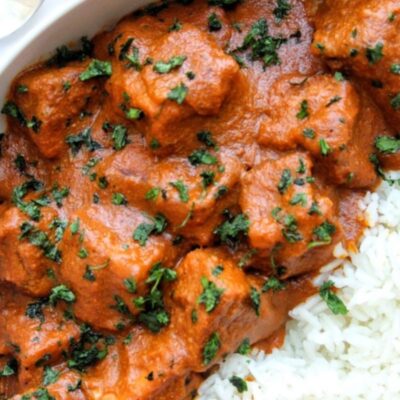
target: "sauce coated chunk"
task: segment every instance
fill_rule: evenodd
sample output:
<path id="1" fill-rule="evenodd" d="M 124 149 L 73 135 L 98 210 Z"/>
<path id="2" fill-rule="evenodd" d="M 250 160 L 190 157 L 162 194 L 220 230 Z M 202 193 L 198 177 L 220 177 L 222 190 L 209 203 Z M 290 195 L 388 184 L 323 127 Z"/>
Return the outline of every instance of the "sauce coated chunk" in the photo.
<path id="1" fill-rule="evenodd" d="M 67 231 L 62 245 L 63 261 L 60 271 L 61 280 L 69 286 L 76 296 L 74 311 L 77 317 L 96 327 L 112 330 L 121 329 L 133 321 L 133 314 L 137 314 L 139 310 L 133 303 L 134 298 L 145 293 L 146 289 L 145 282 L 152 267 L 161 261 L 167 265 L 172 264 L 176 256 L 176 251 L 168 237 L 164 236 L 156 236 L 144 237 L 141 243 L 133 240 L 133 232 L 142 224 L 150 223 L 150 219 L 145 217 L 136 210 L 118 206 L 111 206 L 105 207 L 95 205 L 86 209 L 79 210 L 72 218 L 73 228 Z M 145 227 L 142 232 L 146 233 Z"/>
<path id="2" fill-rule="evenodd" d="M 355 187 L 368 187 L 374 184 L 377 179 L 373 165 L 368 158 L 374 150 L 374 139 L 380 132 L 388 130 L 379 112 L 363 93 L 358 94 L 355 87 L 341 75 L 336 77 L 325 75 L 309 77 L 304 77 L 297 75 L 289 75 L 282 78 L 273 85 L 265 120 L 261 126 L 258 139 L 260 143 L 281 150 L 295 149 L 298 145 L 309 151 L 319 162 L 318 168 L 323 168 L 334 183 Z"/>
<path id="3" fill-rule="evenodd" d="M 374 98 L 382 108 L 388 118 L 389 123 L 396 127 L 400 121 L 400 46 L 398 40 L 398 36 L 400 29 L 400 6 L 397 0 L 359 0 L 355 1 L 341 0 L 329 0 L 322 3 L 315 19 L 316 29 L 312 51 L 326 58 L 335 67 L 344 67 L 354 72 L 355 75 L 362 79 Z M 348 12 L 350 6 L 352 11 Z"/>
<path id="4" fill-rule="evenodd" d="M 170 228 L 173 232 L 181 234 L 201 244 L 208 244 L 213 237 L 212 233 L 213 229 L 221 220 L 221 212 L 226 208 L 234 204 L 237 197 L 237 187 L 242 169 L 240 162 L 234 157 L 224 154 L 218 155 L 204 149 L 196 151 L 190 155 L 189 159 L 175 158 L 170 158 L 156 162 L 150 154 L 141 146 L 130 145 L 121 152 L 107 159 L 100 168 L 100 174 L 106 176 L 113 190 L 124 194 L 128 203 L 154 213 L 160 212 L 166 216 L 170 223 Z"/>
<path id="5" fill-rule="evenodd" d="M 319 190 L 312 176 L 312 163 L 309 157 L 302 153 L 296 153 L 281 158 L 275 161 L 267 161 L 252 170 L 243 177 L 240 203 L 243 210 L 248 216 L 250 221 L 249 238 L 251 246 L 265 256 L 269 257 L 268 267 L 272 269 L 274 273 L 290 276 L 309 271 L 320 266 L 331 257 L 332 245 L 336 243 L 340 236 L 340 229 L 337 221 L 334 203 Z M 281 265 L 284 269 L 280 270 Z"/>
<path id="6" fill-rule="evenodd" d="M 114 60 L 115 72 L 109 82 L 108 87 L 116 107 L 124 109 L 125 116 L 131 119 L 138 119 L 143 115 L 143 126 L 150 142 L 155 139 L 162 146 L 176 144 L 180 139 L 179 133 L 175 129 L 175 123 L 194 115 L 208 116 L 217 114 L 230 91 L 231 84 L 239 68 L 233 58 L 225 54 L 209 36 L 190 24 L 185 24 L 181 30 L 162 35 L 158 38 L 149 38 L 148 27 L 152 20 L 146 17 L 133 22 L 138 28 L 131 28 L 130 33 L 137 31 L 148 31 L 138 39 L 133 40 L 134 36 L 128 36 L 126 33 L 117 40 L 116 45 L 119 49 L 118 58 Z M 154 28 L 157 32 L 157 23 Z"/>
<path id="7" fill-rule="evenodd" d="M 81 81 L 80 76 L 87 67 L 89 62 L 85 62 L 74 65 L 69 65 L 62 68 L 54 68 L 35 70 L 24 74 L 16 81 L 14 89 L 14 102 L 9 103 L 3 108 L 3 112 L 10 114 L 12 107 L 17 114 L 19 123 L 22 129 L 27 132 L 29 136 L 44 157 L 51 158 L 59 156 L 65 146 L 65 139 L 68 133 L 78 130 L 82 124 L 82 120 L 89 118 L 96 110 L 100 93 L 100 86 L 95 80 Z M 15 111 L 15 106 L 19 111 Z"/>

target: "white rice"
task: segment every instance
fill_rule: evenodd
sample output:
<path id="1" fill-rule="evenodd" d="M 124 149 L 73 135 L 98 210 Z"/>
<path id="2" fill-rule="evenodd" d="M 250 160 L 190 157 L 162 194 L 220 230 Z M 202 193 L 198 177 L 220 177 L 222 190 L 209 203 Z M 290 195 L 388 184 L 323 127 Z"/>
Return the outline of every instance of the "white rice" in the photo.
<path id="1" fill-rule="evenodd" d="M 343 400 L 347 399 L 390 400 L 400 399 L 400 188 L 383 183 L 376 192 L 367 194 L 360 207 L 366 218 L 369 226 L 361 239 L 358 253 L 348 255 L 340 244 L 335 251 L 336 260 L 324 267 L 317 283 L 331 279 L 339 289 L 338 294 L 350 311 L 347 316 L 334 316 L 319 295 L 314 296 L 291 312 L 292 319 L 287 324 L 287 331 L 284 346 L 269 355 L 254 349 L 250 356 L 231 355 L 221 365 L 220 370 L 205 381 L 199 390 L 201 400 L 293 400 Z M 248 380 L 248 390 L 240 395 L 229 380 L 234 374 Z M 400 174 L 391 174 L 395 178 L 399 178 Z"/>

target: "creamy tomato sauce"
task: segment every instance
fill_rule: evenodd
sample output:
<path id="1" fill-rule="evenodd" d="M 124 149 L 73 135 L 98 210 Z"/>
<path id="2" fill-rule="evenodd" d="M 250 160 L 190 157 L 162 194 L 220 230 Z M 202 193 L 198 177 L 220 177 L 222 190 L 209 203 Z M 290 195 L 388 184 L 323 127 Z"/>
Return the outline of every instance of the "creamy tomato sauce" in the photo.
<path id="1" fill-rule="evenodd" d="M 31 67 L 16 77 L 1 112 L 8 117 L 8 129 L 0 137 L 0 396 L 18 399 L 194 399 L 198 385 L 226 354 L 236 351 L 246 355 L 255 342 L 268 351 L 283 343 L 284 326 L 290 310 L 317 290 L 309 283 L 322 265 L 332 260 L 333 247 L 341 241 L 354 247 L 364 225 L 356 206 L 366 190 L 373 189 L 385 175 L 383 166 L 396 166 L 400 145 L 391 124 L 398 118 L 396 93 L 390 92 L 389 104 L 374 94 L 378 79 L 383 88 L 393 77 L 378 64 L 386 53 L 385 65 L 395 65 L 395 51 L 382 51 L 382 46 L 365 48 L 354 38 L 358 53 L 350 56 L 329 29 L 350 29 L 349 23 L 357 24 L 357 34 L 370 33 L 362 10 L 377 6 L 397 12 L 391 1 L 358 1 L 349 22 L 341 16 L 349 2 L 324 2 L 236 0 L 192 1 L 157 4 L 125 17 L 110 31 L 100 33 L 90 41 L 84 38 L 78 51 L 62 46 L 49 61 Z M 338 314 L 347 311 L 328 282 L 321 293 Z M 389 39 L 399 20 L 384 19 L 380 22 Z"/>

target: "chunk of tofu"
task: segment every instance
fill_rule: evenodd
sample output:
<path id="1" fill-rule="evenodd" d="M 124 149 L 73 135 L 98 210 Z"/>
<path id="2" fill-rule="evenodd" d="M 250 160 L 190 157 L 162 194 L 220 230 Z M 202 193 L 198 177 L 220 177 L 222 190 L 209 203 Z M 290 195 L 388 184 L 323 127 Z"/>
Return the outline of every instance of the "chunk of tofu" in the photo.
<path id="1" fill-rule="evenodd" d="M 228 96 L 234 79 L 240 69 L 234 59 L 224 53 L 211 36 L 190 24 L 186 24 L 178 31 L 165 34 L 165 28 L 150 17 L 143 17 L 125 24 L 127 30 L 115 42 L 115 57 L 113 63 L 114 74 L 107 83 L 107 89 L 110 93 L 116 109 L 122 109 L 126 116 L 131 108 L 142 110 L 144 116 L 141 126 L 146 132 L 149 141 L 156 139 L 161 146 L 176 144 L 182 139 L 176 129 L 176 125 L 179 121 L 195 115 L 204 116 L 216 116 Z M 175 57 L 181 58 L 180 62 L 166 72 L 158 69 L 159 62 L 168 63 Z"/>
<path id="2" fill-rule="evenodd" d="M 27 239 L 21 239 L 21 227 L 24 222 L 31 222 L 28 217 L 23 214 L 15 207 L 9 209 L 1 216 L 0 223 L 0 280 L 14 285 L 19 289 L 30 295 L 37 296 L 46 296 L 55 282 L 48 276 L 48 270 L 56 264 L 45 256 L 40 248 L 34 245 Z M 43 232 L 50 234 L 49 224 L 56 217 L 56 213 L 51 209 L 45 207 L 42 211 L 42 217 L 39 223 L 32 225 Z"/>
<path id="3" fill-rule="evenodd" d="M 237 197 L 237 188 L 242 170 L 241 163 L 235 157 L 221 153 L 215 155 L 213 164 L 194 166 L 186 159 L 178 158 L 170 158 L 156 162 L 147 150 L 141 146 L 129 145 L 124 150 L 113 155 L 103 162 L 99 168 L 99 173 L 106 177 L 113 191 L 123 193 L 128 203 L 152 213 L 162 212 L 170 222 L 171 230 L 194 240 L 200 244 L 208 244 L 213 236 L 213 230 L 221 220 L 220 214 L 226 208 L 232 205 Z M 206 177 L 212 177 L 211 181 L 205 185 Z"/>
<path id="4" fill-rule="evenodd" d="M 334 203 L 320 191 L 317 185 L 310 181 L 313 166 L 310 157 L 302 153 L 296 153 L 283 157 L 278 160 L 266 161 L 243 176 L 242 181 L 242 189 L 240 197 L 240 206 L 251 222 L 248 234 L 251 246 L 258 251 L 260 256 L 267 257 L 266 265 L 261 264 L 261 268 L 265 268 L 286 277 L 300 274 L 312 270 L 321 266 L 331 258 L 333 246 L 341 236 L 341 229 L 338 223 Z"/>
<path id="5" fill-rule="evenodd" d="M 65 234 L 61 247 L 63 254 L 63 262 L 60 268 L 60 280 L 68 286 L 75 294 L 74 312 L 77 317 L 97 328 L 116 330 L 120 325 L 125 326 L 132 321 L 132 315 L 139 311 L 133 303 L 134 296 L 143 295 L 147 290 L 146 281 L 150 270 L 156 263 L 161 262 L 168 266 L 172 265 L 177 255 L 176 249 L 171 242 L 171 238 L 166 235 L 149 237 L 146 244 L 142 245 L 133 240 L 133 232 L 142 222 L 150 222 L 140 211 L 122 206 L 93 206 L 79 210 L 72 216 L 71 221 L 79 224 L 79 232 L 74 233 L 69 228 Z M 132 289 L 132 281 L 136 287 L 136 291 Z"/>
<path id="6" fill-rule="evenodd" d="M 400 3 L 396 0 L 357 0 L 353 1 L 343 0 L 327 0 L 322 3 L 316 16 L 315 21 L 316 30 L 314 35 L 313 52 L 325 58 L 336 68 L 347 68 L 364 81 L 366 87 L 369 87 L 374 100 L 382 107 L 389 121 L 396 130 L 400 121 L 400 45 L 398 39 L 400 28 Z"/>
<path id="7" fill-rule="evenodd" d="M 81 119 L 88 120 L 98 107 L 101 90 L 100 82 L 95 80 L 81 81 L 79 76 L 87 67 L 90 62 L 86 61 L 81 63 L 73 63 L 61 68 L 39 68 L 23 74 L 16 82 L 13 90 L 15 103 L 24 115 L 26 120 L 31 122 L 35 119 L 37 123 L 32 127 L 24 127 L 30 138 L 35 144 L 43 157 L 52 158 L 59 156 L 64 148 L 66 148 L 65 139 L 68 134 L 77 132 L 83 127 Z M 13 119 L 13 124 L 18 125 L 17 121 Z M 27 89 L 18 90 L 22 87 Z"/>
<path id="8" fill-rule="evenodd" d="M 330 75 L 320 75 L 309 77 L 305 77 L 297 75 L 289 75 L 283 77 L 274 84 L 270 93 L 269 106 L 259 132 L 258 140 L 262 144 L 284 151 L 300 146 L 309 151 L 319 163 L 318 169 L 324 168 L 332 183 L 345 185 L 355 188 L 371 187 L 376 183 L 377 179 L 373 164 L 369 161 L 369 156 L 374 150 L 374 140 L 377 135 L 388 130 L 380 113 L 363 92 L 358 93 L 353 84 L 340 78 L 339 80 Z"/>

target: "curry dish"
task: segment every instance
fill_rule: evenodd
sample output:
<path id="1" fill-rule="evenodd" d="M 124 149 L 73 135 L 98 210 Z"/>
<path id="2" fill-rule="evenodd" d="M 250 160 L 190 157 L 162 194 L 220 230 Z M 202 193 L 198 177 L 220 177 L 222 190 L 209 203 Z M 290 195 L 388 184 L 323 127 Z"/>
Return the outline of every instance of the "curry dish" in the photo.
<path id="1" fill-rule="evenodd" d="M 162 2 L 123 18 L 112 30 L 81 41 L 81 48 L 61 46 L 52 58 L 26 70 L 16 77 L 1 112 L 8 117 L 8 129 L 1 135 L 0 188 L 0 397 L 27 400 L 90 399 L 173 400 L 196 398 L 196 388 L 224 356 L 235 351 L 246 355 L 257 342 L 267 350 L 277 344 L 289 310 L 316 291 L 309 282 L 320 267 L 333 259 L 333 248 L 340 242 L 354 248 L 364 224 L 358 216 L 357 203 L 366 190 L 373 189 L 385 175 L 385 168 L 398 168 L 400 143 L 395 128 L 400 122 L 400 2 L 396 0 L 336 0 L 314 1 L 286 0 L 182 0 L 177 3 Z M 319 291 L 334 313 L 345 314 L 346 307 L 329 281 Z"/>

